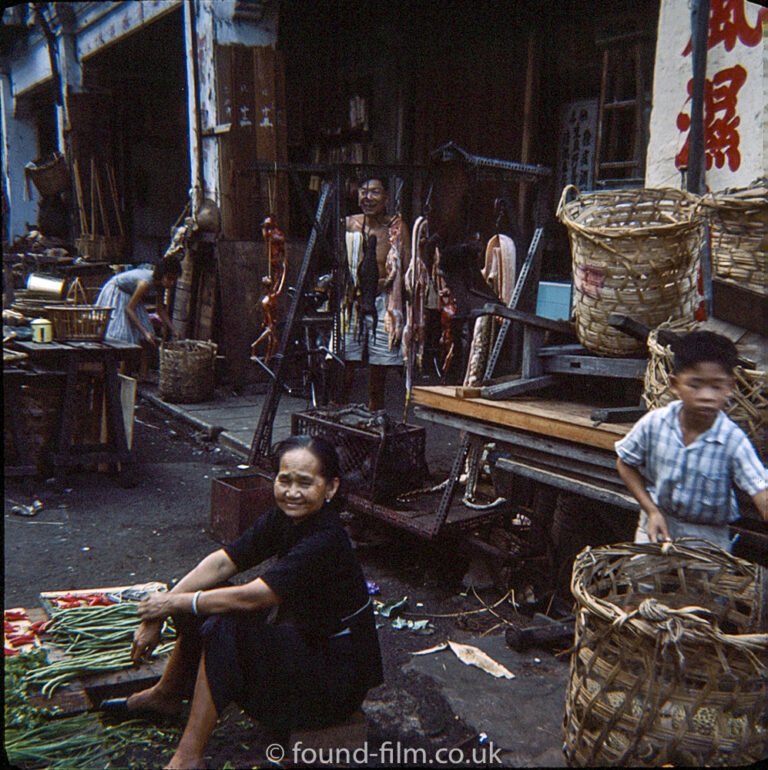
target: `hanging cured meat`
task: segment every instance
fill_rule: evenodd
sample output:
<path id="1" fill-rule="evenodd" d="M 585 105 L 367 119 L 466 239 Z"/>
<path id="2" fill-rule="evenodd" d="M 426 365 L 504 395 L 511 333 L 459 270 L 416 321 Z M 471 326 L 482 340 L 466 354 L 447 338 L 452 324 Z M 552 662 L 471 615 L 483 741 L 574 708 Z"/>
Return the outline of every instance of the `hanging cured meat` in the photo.
<path id="1" fill-rule="evenodd" d="M 390 247 L 385 263 L 387 294 L 385 328 L 388 333 L 389 350 L 392 350 L 402 339 L 404 322 L 403 313 L 402 241 L 403 233 L 402 218 L 398 214 L 393 220 L 389 228 L 389 239 Z"/>
<path id="2" fill-rule="evenodd" d="M 427 220 L 420 216 L 415 222 L 412 237 L 411 259 L 404 278 L 404 284 L 409 299 L 406 310 L 406 323 L 403 331 L 402 350 L 406 368 L 406 390 L 409 395 L 412 386 L 414 365 L 421 367 L 424 345 L 426 318 L 426 293 L 429 277 L 427 269 L 422 260 L 422 251 L 426 238 Z"/>
<path id="3" fill-rule="evenodd" d="M 357 334 L 360 339 L 364 339 L 366 334 L 365 319 L 366 315 L 372 319 L 372 334 L 375 341 L 378 318 L 375 302 L 378 288 L 379 272 L 376 254 L 377 240 L 376 235 L 372 234 L 364 239 L 364 256 L 357 269 L 357 286 L 359 301 L 358 323 Z"/>

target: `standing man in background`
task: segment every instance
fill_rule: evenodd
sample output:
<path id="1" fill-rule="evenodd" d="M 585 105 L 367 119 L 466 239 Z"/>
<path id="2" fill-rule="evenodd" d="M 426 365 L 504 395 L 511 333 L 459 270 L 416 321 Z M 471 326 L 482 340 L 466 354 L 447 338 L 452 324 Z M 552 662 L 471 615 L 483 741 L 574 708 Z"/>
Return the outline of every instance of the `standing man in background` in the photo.
<path id="1" fill-rule="evenodd" d="M 341 403 L 349 402 L 358 363 L 369 364 L 369 407 L 372 411 L 384 409 L 385 380 L 388 368 L 402 366 L 400 343 L 403 316 L 402 265 L 407 262 L 409 236 L 398 213 L 393 218 L 387 212 L 388 196 L 386 181 L 376 176 L 364 181 L 358 189 L 358 200 L 362 213 L 348 216 L 346 222 L 347 265 L 349 272 L 349 290 L 343 304 L 344 355 L 345 367 Z"/>

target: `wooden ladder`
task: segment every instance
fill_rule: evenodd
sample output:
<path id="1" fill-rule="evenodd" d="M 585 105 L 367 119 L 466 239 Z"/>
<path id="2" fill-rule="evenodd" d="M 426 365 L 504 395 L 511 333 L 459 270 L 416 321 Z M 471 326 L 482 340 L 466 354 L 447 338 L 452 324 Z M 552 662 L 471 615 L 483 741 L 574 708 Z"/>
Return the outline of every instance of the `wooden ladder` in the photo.
<path id="1" fill-rule="evenodd" d="M 648 87 L 646 69 L 649 33 L 643 31 L 628 33 L 597 40 L 597 46 L 603 49 L 600 93 L 597 120 L 597 137 L 594 162 L 594 177 L 596 187 L 617 187 L 643 185 L 644 181 L 647 122 L 647 95 Z"/>

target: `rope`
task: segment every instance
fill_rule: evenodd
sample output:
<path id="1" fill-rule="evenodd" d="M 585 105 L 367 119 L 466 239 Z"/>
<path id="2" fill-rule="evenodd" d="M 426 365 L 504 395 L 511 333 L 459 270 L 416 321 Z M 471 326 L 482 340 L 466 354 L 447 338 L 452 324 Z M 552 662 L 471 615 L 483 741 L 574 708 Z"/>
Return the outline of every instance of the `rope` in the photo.
<path id="1" fill-rule="evenodd" d="M 499 506 L 506 502 L 506 497 L 498 497 L 493 502 L 486 504 L 474 503 L 469 497 L 465 496 L 462 500 L 462 503 L 467 507 L 474 510 L 490 510 Z"/>

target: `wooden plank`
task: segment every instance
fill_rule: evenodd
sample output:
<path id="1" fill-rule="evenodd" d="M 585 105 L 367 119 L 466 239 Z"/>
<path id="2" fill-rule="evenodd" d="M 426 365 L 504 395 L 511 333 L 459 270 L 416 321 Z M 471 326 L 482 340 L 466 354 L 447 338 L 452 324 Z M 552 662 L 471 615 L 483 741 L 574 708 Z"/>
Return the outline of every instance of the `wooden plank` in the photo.
<path id="1" fill-rule="evenodd" d="M 639 511 L 639 506 L 636 500 L 630 495 L 613 491 L 551 471 L 536 468 L 504 458 L 500 458 L 495 465 L 499 470 L 517 474 L 560 489 L 608 504 L 614 505 L 634 511 Z"/>
<path id="2" fill-rule="evenodd" d="M 425 421 L 447 426 L 505 444 L 518 448 L 527 449 L 555 457 L 572 459 L 585 466 L 591 466 L 616 472 L 616 459 L 615 452 L 591 448 L 578 444 L 541 436 L 468 418 L 458 415 L 442 412 L 421 406 L 415 406 L 415 416 Z"/>
<path id="3" fill-rule="evenodd" d="M 483 387 L 480 394 L 481 398 L 497 401 L 524 394 L 536 390 L 541 390 L 554 384 L 554 377 L 548 375 L 523 379 L 516 379 L 510 382 L 501 382 L 496 384 Z"/>
<path id="4" fill-rule="evenodd" d="M 492 401 L 485 399 L 457 399 L 453 393 L 453 388 L 448 386 L 418 386 L 413 389 L 413 403 L 424 406 L 485 421 L 494 424 L 516 428 L 604 449 L 613 450 L 615 442 L 626 434 L 631 426 L 616 424 L 603 424 L 594 427 L 589 416 L 594 407 L 570 402 L 528 398 L 521 398 L 514 401 Z"/>
<path id="5" fill-rule="evenodd" d="M 647 365 L 647 359 L 612 358 L 586 355 L 552 355 L 546 357 L 543 363 L 544 371 L 549 373 L 572 374 L 599 376 L 606 376 L 631 379 L 643 379 Z"/>
<path id="6" fill-rule="evenodd" d="M 712 282 L 713 290 L 714 316 L 718 318 L 759 334 L 764 334 L 768 326 L 768 295 L 756 293 L 726 281 L 715 278 Z"/>

